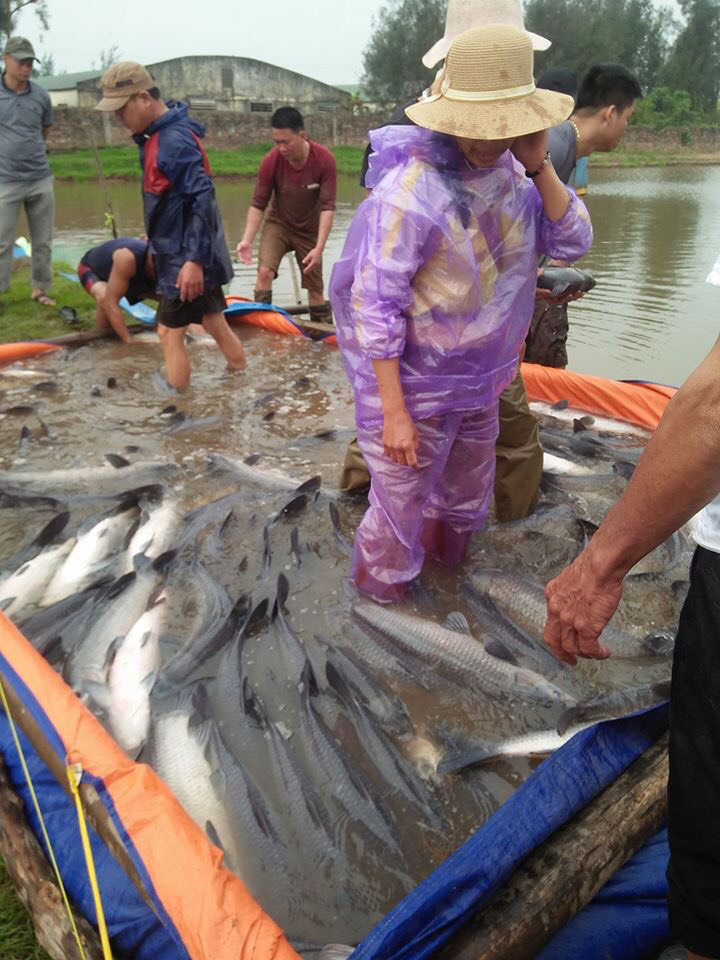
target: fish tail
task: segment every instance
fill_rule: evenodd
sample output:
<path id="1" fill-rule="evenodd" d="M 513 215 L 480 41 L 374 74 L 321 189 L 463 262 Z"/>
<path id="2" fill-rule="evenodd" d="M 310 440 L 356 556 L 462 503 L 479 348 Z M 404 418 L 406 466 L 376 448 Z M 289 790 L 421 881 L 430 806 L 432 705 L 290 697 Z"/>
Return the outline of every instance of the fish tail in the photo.
<path id="1" fill-rule="evenodd" d="M 328 944 L 320 951 L 319 960 L 347 960 L 354 951 L 355 948 L 349 946 L 338 944 Z"/>

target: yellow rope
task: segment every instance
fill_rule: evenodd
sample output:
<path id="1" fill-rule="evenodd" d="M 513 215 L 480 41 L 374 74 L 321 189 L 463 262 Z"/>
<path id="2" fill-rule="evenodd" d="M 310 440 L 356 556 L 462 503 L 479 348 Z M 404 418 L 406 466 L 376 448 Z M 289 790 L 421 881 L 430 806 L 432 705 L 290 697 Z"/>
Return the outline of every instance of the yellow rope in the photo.
<path id="1" fill-rule="evenodd" d="M 105 960 L 113 960 L 97 877 L 82 803 L 79 791 L 79 787 L 82 777 L 82 765 L 78 762 L 72 762 L 69 755 L 66 759 L 66 767 L 69 784 L 75 801 L 85 859 L 96 911 L 97 922 L 103 953 Z"/>
<path id="2" fill-rule="evenodd" d="M 82 960 L 87 960 L 60 872 L 48 834 L 36 794 L 13 719 L 7 699 L 2 679 L 0 677 L 0 697 L 7 716 L 12 734 L 35 810 L 52 867 L 60 890 L 63 901 L 78 948 Z"/>

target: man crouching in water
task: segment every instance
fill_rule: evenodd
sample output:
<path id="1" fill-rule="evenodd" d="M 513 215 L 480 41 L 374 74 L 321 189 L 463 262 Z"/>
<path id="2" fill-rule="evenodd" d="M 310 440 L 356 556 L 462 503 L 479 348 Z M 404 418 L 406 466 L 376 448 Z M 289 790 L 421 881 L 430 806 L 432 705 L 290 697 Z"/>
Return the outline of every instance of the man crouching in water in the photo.
<path id="1" fill-rule="evenodd" d="M 119 302 L 124 296 L 132 306 L 146 299 L 155 299 L 155 276 L 152 257 L 148 255 L 148 241 L 137 238 L 120 237 L 91 248 L 83 256 L 77 268 L 79 279 L 86 292 L 96 300 L 96 329 L 100 332 L 106 332 L 111 328 L 123 343 L 131 344 L 133 340 L 127 328 Z"/>
<path id="2" fill-rule="evenodd" d="M 371 474 L 370 505 L 356 533 L 351 576 L 360 592 L 384 602 L 402 599 L 408 583 L 420 573 L 425 555 L 451 566 L 463 560 L 471 534 L 484 526 L 493 493 L 499 394 L 513 379 L 533 308 L 538 254 L 573 260 L 589 250 L 593 233 L 585 207 L 555 174 L 547 153 L 547 129 L 568 118 L 574 106 L 571 96 L 534 88 L 532 38 L 516 27 L 495 24 L 468 30 L 452 43 L 438 92 L 405 109 L 416 127 L 390 126 L 371 134 L 374 155 L 368 184 L 373 191 L 357 211 L 342 255 L 332 274 L 330 293 L 343 361 L 354 391 L 359 445 Z"/>
<path id="3" fill-rule="evenodd" d="M 156 274 L 156 287 L 160 300 L 157 316 L 158 331 L 163 347 L 168 385 L 177 389 L 187 388 L 190 380 L 190 364 L 185 342 L 186 327 L 200 322 L 216 341 L 231 368 L 240 369 L 245 366 L 244 348 L 223 317 L 226 302 L 221 285 L 232 280 L 233 273 L 206 154 L 201 142 L 205 129 L 188 116 L 186 104 L 162 101 L 151 74 L 142 65 L 129 61 L 116 64 L 103 75 L 101 82 L 103 97 L 95 109 L 113 113 L 131 133 L 140 150 L 140 160 L 143 171 L 143 197 L 146 232 Z"/>

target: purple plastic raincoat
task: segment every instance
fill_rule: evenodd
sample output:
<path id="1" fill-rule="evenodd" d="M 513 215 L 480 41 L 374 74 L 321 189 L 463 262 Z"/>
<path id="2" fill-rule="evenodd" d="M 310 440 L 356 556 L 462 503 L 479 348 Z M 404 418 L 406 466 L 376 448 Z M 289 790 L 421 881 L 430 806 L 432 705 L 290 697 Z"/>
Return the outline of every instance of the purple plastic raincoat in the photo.
<path id="1" fill-rule="evenodd" d="M 340 259 L 332 272 L 330 295 L 343 362 L 354 391 L 359 441 L 374 480 L 371 506 L 360 529 L 353 571 L 366 570 L 369 583 L 397 584 L 414 578 L 423 562 L 417 531 L 408 534 L 405 512 L 412 510 L 426 516 L 434 485 L 442 481 L 447 494 L 454 478 L 443 475 L 429 485 L 423 472 L 404 468 L 401 497 L 396 482 L 389 479 L 389 461 L 382 454 L 382 408 L 372 360 L 399 357 L 401 382 L 408 412 L 417 423 L 451 413 L 489 411 L 495 418 L 497 397 L 515 376 L 519 350 L 525 338 L 533 311 L 538 255 L 574 261 L 588 251 L 593 237 L 588 212 L 570 189 L 567 213 L 556 223 L 546 217 L 538 191 L 508 150 L 489 170 L 471 167 L 450 137 L 417 127 L 390 125 L 371 134 L 373 150 L 367 182 L 374 192 L 357 210 Z M 456 533 L 480 528 L 487 512 L 488 491 L 477 489 L 462 519 L 457 512 L 447 519 Z M 393 571 L 383 570 L 380 558 L 388 553 L 382 537 L 396 538 L 406 549 L 405 567 L 395 558 Z M 492 468 L 481 471 L 492 488 Z M 365 535 L 373 527 L 373 543 Z"/>

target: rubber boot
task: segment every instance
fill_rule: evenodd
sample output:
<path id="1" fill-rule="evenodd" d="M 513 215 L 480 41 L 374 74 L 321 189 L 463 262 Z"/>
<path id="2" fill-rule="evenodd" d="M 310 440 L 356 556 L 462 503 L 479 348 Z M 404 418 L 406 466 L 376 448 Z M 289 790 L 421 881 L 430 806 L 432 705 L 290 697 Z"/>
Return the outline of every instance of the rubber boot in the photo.
<path id="1" fill-rule="evenodd" d="M 421 543 L 426 552 L 426 556 L 448 567 L 453 567 L 459 564 L 465 557 L 472 532 L 458 532 L 452 528 L 450 524 L 441 520 L 433 518 L 425 518 L 421 535 Z"/>
<path id="2" fill-rule="evenodd" d="M 352 578 L 355 585 L 360 593 L 379 603 L 386 604 L 400 602 L 404 599 L 407 587 L 407 583 L 390 584 L 382 583 L 372 576 L 362 564 L 356 560 Z"/>
<path id="3" fill-rule="evenodd" d="M 334 323 L 330 302 L 326 301 L 321 305 L 311 305 L 309 308 L 310 318 L 311 322 L 322 323 L 329 325 L 333 325 Z"/>
<path id="4" fill-rule="evenodd" d="M 256 289 L 254 292 L 254 302 L 259 303 L 272 304 L 272 290 L 260 290 Z"/>
<path id="5" fill-rule="evenodd" d="M 359 447 L 358 440 L 354 438 L 350 443 L 347 450 L 341 472 L 339 484 L 339 490 L 344 493 L 366 493 L 369 489 L 371 481 L 370 473 Z"/>

